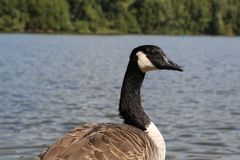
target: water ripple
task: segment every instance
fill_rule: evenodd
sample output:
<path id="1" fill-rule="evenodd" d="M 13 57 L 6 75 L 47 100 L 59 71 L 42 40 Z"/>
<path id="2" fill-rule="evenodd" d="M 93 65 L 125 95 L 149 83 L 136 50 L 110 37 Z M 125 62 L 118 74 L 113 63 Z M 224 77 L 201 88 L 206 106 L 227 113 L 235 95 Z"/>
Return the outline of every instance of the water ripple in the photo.
<path id="1" fill-rule="evenodd" d="M 0 36 L 0 149 L 1 159 L 22 159 L 26 160 L 30 159 L 48 145 L 52 143 L 59 137 L 77 125 L 89 122 L 108 122 L 119 123 L 123 122 L 118 116 L 117 110 L 121 86 L 123 77 L 131 49 L 141 44 L 153 44 L 160 45 L 169 56 L 185 67 L 184 73 L 162 71 L 152 73 L 147 75 L 144 83 L 142 92 L 144 108 L 148 114 L 161 130 L 166 140 L 167 148 L 167 159 L 178 160 L 239 160 L 240 154 L 240 146 L 239 142 L 240 136 L 240 104 L 240 82 L 240 72 L 235 68 L 240 68 L 239 58 L 240 42 L 239 37 L 186 37 L 148 36 L 91 36 L 47 35 L 11 35 L 5 34 Z"/>

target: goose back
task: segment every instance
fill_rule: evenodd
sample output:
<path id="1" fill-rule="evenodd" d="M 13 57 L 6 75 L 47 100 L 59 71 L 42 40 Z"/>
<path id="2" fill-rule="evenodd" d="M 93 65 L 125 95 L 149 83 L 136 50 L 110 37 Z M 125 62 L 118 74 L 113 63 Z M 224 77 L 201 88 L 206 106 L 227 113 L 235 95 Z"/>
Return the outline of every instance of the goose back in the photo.
<path id="1" fill-rule="evenodd" d="M 92 123 L 90 124 L 85 124 L 77 127 L 66 134 L 48 149 L 44 152 L 40 154 L 36 160 L 90 160 L 128 160 L 155 160 L 157 153 L 156 146 L 147 133 L 135 127 L 125 124 L 97 123 Z"/>

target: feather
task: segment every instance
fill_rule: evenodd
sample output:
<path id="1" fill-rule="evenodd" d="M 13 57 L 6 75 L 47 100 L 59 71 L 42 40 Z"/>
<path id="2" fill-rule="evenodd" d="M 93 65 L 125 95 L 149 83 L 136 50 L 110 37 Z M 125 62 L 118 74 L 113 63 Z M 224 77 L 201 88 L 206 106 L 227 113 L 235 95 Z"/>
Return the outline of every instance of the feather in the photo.
<path id="1" fill-rule="evenodd" d="M 157 150 L 153 150 L 153 148 L 156 148 L 154 143 L 148 135 L 147 133 L 135 127 L 126 124 L 94 123 L 89 124 L 85 124 L 77 127 L 66 134 L 61 138 L 54 144 L 44 152 L 37 156 L 38 160 L 145 160 L 154 159 L 154 155 L 156 155 Z"/>

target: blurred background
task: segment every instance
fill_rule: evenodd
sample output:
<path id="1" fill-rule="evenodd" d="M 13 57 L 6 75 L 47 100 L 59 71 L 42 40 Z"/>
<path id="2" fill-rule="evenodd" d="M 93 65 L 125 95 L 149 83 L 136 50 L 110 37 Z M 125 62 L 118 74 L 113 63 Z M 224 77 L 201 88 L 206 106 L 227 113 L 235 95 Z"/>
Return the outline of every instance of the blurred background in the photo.
<path id="1" fill-rule="evenodd" d="M 169 34 L 173 35 L 180 34 L 225 35 L 240 35 L 240 0 L 152 0 L 118 0 L 114 1 L 110 0 L 50 0 L 0 0 L 0 32 L 32 32 L 63 33 L 102 34 Z"/>
<path id="2" fill-rule="evenodd" d="M 166 141 L 167 153 L 167 159 L 176 160 L 239 160 L 240 154 L 240 62 L 240 36 L 240 1 L 236 0 L 120 0 L 113 1 L 102 0 L 0 0 L 0 160 L 30 160 L 62 135 L 79 124 L 91 122 L 102 122 L 123 123 L 118 116 L 118 104 L 122 81 L 132 49 L 140 45 L 149 44 L 160 46 L 171 59 L 180 65 L 184 66 L 185 71 L 182 73 L 170 71 L 152 72 L 146 75 L 142 91 L 143 106 L 148 115 L 161 131 Z"/>

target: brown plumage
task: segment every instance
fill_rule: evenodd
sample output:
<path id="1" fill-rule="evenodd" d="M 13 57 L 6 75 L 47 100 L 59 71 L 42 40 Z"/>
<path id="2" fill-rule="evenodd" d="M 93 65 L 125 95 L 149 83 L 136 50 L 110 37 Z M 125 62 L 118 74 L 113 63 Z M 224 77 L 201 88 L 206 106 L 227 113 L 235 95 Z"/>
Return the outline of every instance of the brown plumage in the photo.
<path id="1" fill-rule="evenodd" d="M 148 135 L 147 133 L 135 127 L 125 124 L 108 124 L 106 123 L 102 124 L 93 123 L 89 124 L 85 124 L 77 127 L 68 133 L 61 138 L 47 150 L 39 155 L 35 160 L 99 160 L 155 160 L 154 155 L 156 155 L 157 150 L 153 150 L 151 149 L 156 148 L 154 143 Z"/>

